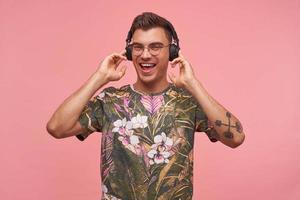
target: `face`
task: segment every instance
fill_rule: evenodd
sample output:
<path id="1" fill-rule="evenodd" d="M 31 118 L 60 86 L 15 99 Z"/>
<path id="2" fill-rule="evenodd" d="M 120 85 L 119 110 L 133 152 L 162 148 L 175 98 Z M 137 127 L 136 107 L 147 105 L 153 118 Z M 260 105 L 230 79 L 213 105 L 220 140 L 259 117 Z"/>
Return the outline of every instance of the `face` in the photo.
<path id="1" fill-rule="evenodd" d="M 142 52 L 142 54 L 137 56 L 133 54 L 132 57 L 132 61 L 135 67 L 137 74 L 138 82 L 142 84 L 151 85 L 152 82 L 158 84 L 162 82 L 167 80 L 167 71 L 169 59 L 169 46 L 161 48 L 159 54 L 154 56 L 150 54 L 149 49 L 145 48 Z M 161 44 L 165 46 L 170 43 L 163 28 L 159 27 L 155 27 L 145 31 L 141 29 L 138 29 L 134 32 L 131 43 L 138 43 L 144 46 L 148 46 L 150 44 L 156 43 Z M 144 66 L 142 65 L 147 63 L 154 64 L 152 65 Z"/>

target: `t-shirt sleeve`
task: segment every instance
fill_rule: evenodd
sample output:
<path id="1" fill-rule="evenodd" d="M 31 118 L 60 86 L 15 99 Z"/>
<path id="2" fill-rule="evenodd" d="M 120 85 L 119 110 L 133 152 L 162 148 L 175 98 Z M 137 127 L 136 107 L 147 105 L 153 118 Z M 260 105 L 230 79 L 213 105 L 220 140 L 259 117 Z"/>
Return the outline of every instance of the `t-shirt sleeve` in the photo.
<path id="1" fill-rule="evenodd" d="M 94 132 L 101 132 L 102 130 L 104 114 L 103 107 L 103 102 L 96 96 L 90 100 L 88 101 L 79 117 L 79 122 L 84 129 L 86 129 L 86 131 L 75 136 L 81 141 L 85 140 L 88 136 Z"/>
<path id="2" fill-rule="evenodd" d="M 213 125 L 209 120 L 207 116 L 200 105 L 198 103 L 196 108 L 195 115 L 195 131 L 198 132 L 203 132 L 207 135 L 211 142 L 216 142 L 218 141 L 216 137 L 213 136 L 214 131 Z"/>

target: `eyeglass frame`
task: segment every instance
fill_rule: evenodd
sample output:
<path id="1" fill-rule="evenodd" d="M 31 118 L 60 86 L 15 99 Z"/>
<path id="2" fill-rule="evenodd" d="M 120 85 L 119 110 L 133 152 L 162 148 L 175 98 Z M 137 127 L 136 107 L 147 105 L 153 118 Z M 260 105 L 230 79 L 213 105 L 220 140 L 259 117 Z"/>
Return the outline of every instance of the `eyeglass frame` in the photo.
<path id="1" fill-rule="evenodd" d="M 135 42 L 133 43 L 128 45 L 130 48 L 131 46 L 132 52 L 132 54 L 136 56 L 138 56 L 142 55 L 145 49 L 147 49 L 149 53 L 153 56 L 158 56 L 163 48 L 170 46 L 173 43 L 170 43 L 166 45 L 162 44 L 164 43 L 158 42 L 154 42 L 147 45 L 144 45 L 140 43 Z M 143 48 L 140 54 L 134 54 L 133 45 L 139 45 L 143 47 Z M 149 45 L 160 45 L 162 46 L 156 48 L 159 48 L 158 53 L 156 54 L 151 53 L 151 50 L 154 50 L 150 48 L 152 47 L 149 47 Z"/>

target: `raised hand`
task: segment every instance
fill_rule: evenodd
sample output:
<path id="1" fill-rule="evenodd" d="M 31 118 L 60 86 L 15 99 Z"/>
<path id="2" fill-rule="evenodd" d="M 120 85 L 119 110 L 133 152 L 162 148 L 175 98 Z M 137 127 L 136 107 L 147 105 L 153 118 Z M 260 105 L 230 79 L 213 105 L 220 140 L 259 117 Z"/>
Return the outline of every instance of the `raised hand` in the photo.
<path id="1" fill-rule="evenodd" d="M 105 58 L 99 65 L 99 66 L 96 72 L 97 73 L 104 78 L 105 82 L 116 81 L 120 80 L 125 74 L 126 70 L 127 67 L 124 65 L 120 67 L 119 66 L 122 61 L 126 60 L 128 59 L 124 56 L 125 54 L 125 50 L 121 51 L 123 52 L 117 53 L 113 53 Z"/>
<path id="2" fill-rule="evenodd" d="M 171 67 L 174 68 L 178 63 L 179 67 L 179 76 L 175 76 L 173 73 L 169 73 L 168 75 L 171 81 L 178 87 L 187 88 L 192 86 L 193 82 L 194 81 L 196 80 L 192 67 L 188 61 L 184 58 L 180 50 L 179 52 L 179 56 L 172 61 L 171 63 Z"/>

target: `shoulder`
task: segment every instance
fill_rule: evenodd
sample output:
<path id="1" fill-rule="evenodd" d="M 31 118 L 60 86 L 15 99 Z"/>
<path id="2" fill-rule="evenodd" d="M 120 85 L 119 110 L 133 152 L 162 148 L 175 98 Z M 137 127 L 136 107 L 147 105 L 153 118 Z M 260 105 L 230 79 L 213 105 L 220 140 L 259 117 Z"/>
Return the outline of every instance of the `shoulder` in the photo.
<path id="1" fill-rule="evenodd" d="M 172 89 L 168 91 L 168 93 L 166 94 L 182 99 L 190 99 L 194 101 L 194 97 L 192 95 L 187 89 L 183 88 L 176 87 L 175 85 L 172 85 Z"/>
<path id="2" fill-rule="evenodd" d="M 116 87 L 112 86 L 104 88 L 102 91 L 105 92 L 114 93 L 123 91 L 127 91 L 130 86 L 129 84 L 125 85 L 124 85 L 120 87 Z"/>
<path id="3" fill-rule="evenodd" d="M 174 100 L 176 101 L 176 105 L 181 108 L 186 108 L 193 109 L 197 107 L 197 102 L 190 92 L 184 88 L 180 88 L 173 85 L 171 90 L 168 91 L 166 95 L 168 95 L 169 99 Z"/>
<path id="4" fill-rule="evenodd" d="M 120 87 L 116 87 L 112 86 L 104 88 L 97 96 L 96 98 L 100 100 L 105 101 L 109 100 L 116 99 L 124 97 L 128 97 L 129 95 L 129 89 L 130 85 L 124 85 Z"/>

